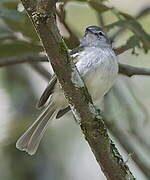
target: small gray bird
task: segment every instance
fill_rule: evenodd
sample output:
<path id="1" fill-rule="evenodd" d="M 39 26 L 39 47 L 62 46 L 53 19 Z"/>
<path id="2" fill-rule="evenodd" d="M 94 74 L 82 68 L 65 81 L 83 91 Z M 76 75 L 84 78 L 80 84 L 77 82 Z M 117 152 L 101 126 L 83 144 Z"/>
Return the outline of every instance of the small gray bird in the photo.
<path id="1" fill-rule="evenodd" d="M 76 48 L 71 51 L 70 55 L 73 59 L 80 74 L 84 82 L 85 83 L 95 105 L 101 100 L 106 93 L 107 93 L 114 83 L 118 73 L 118 63 L 116 55 L 112 49 L 110 41 L 106 35 L 100 27 L 95 26 L 91 26 L 86 28 L 84 37 L 81 39 L 79 47 Z M 68 103 L 61 88 L 57 79 L 56 75 L 54 75 L 51 80 L 48 86 L 41 97 L 38 106 L 39 107 L 43 106 L 48 99 L 49 101 L 46 107 L 43 112 L 38 118 L 31 126 L 18 140 L 16 144 L 17 148 L 28 153 L 28 154 L 33 155 L 36 151 L 42 138 L 44 133 L 47 128 L 49 120 L 52 120 L 60 117 L 70 110 Z"/>

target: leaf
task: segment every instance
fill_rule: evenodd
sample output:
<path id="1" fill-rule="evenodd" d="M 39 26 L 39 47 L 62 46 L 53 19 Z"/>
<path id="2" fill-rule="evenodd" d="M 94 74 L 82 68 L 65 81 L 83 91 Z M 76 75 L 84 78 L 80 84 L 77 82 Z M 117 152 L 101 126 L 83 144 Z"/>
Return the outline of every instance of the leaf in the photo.
<path id="1" fill-rule="evenodd" d="M 12 1 L 11 3 L 7 3 L 7 7 L 13 9 L 8 9 L 4 8 L 6 9 L 8 13 L 4 15 L 7 15 L 7 17 L 3 18 L 4 21 L 12 31 L 17 32 L 21 32 L 23 35 L 24 36 L 28 38 L 34 43 L 39 41 L 39 39 L 30 20 L 26 13 L 24 12 L 18 12 L 17 10 L 11 10 L 14 9 L 14 5 L 16 9 L 17 9 L 17 7 L 18 3 L 14 3 L 13 5 Z M 13 11 L 15 15 L 19 15 L 19 20 L 13 17 L 13 19 L 11 16 L 11 18 L 8 16 L 12 14 L 12 11 Z"/>
<path id="2" fill-rule="evenodd" d="M 5 3 L 10 2 L 10 0 L 1 0 L 0 3 Z M 11 2 L 18 2 L 18 0 L 11 0 Z"/>
<path id="3" fill-rule="evenodd" d="M 116 54 L 117 55 L 121 54 L 130 49 L 134 49 L 132 51 L 133 54 L 137 55 L 135 52 L 135 48 L 137 45 L 140 49 L 140 39 L 139 39 L 135 36 L 134 35 L 128 39 L 126 44 L 123 45 L 118 48 L 115 48 L 114 50 Z"/>
<path id="4" fill-rule="evenodd" d="M 106 29 L 108 31 L 112 29 L 116 26 L 121 27 L 125 25 L 126 21 L 120 20 L 118 21 L 113 23 L 105 26 L 104 29 Z"/>
<path id="5" fill-rule="evenodd" d="M 113 11 L 117 16 L 119 19 L 120 20 L 107 26 L 106 27 L 107 30 L 109 30 L 115 27 L 116 26 L 118 26 L 125 29 L 129 29 L 139 40 L 140 41 L 142 42 L 143 48 L 146 54 L 147 52 L 150 48 L 150 35 L 146 32 L 145 31 L 142 26 L 136 19 L 129 15 L 124 13 L 121 13 L 117 11 Z"/>
<path id="6" fill-rule="evenodd" d="M 135 21 L 130 22 L 127 26 L 142 42 L 143 43 L 143 47 L 146 53 L 150 48 L 150 35 L 147 33 L 145 31 L 141 25 L 137 22 Z"/>
<path id="7" fill-rule="evenodd" d="M 14 0 L 13 1 L 9 1 L 2 4 L 4 8 L 6 8 L 12 10 L 16 10 L 16 12 L 18 7 L 19 1 L 15 0 L 17 1 Z"/>
<path id="8" fill-rule="evenodd" d="M 12 39 L 16 39 L 16 37 L 14 36 L 15 35 L 9 32 L 0 32 L 0 40 Z"/>
<path id="9" fill-rule="evenodd" d="M 130 37 L 127 41 L 126 45 L 129 49 L 133 48 L 137 46 L 140 48 L 140 39 L 136 36 L 134 35 Z"/>
<path id="10" fill-rule="evenodd" d="M 89 0 L 76 0 L 74 1 L 86 2 Z M 64 0 L 64 1 L 65 1 L 66 0 Z"/>
<path id="11" fill-rule="evenodd" d="M 99 1 L 95 0 L 90 0 L 92 1 L 88 1 L 88 4 L 99 13 L 104 13 L 102 12 L 106 11 L 110 9 L 108 8 Z"/>
<path id="12" fill-rule="evenodd" d="M 147 15 L 150 14 L 150 7 L 146 7 L 146 8 L 139 12 L 139 14 L 135 17 L 138 18 L 142 18 Z"/>
<path id="13" fill-rule="evenodd" d="M 73 1 L 86 2 L 88 3 L 89 1 L 93 1 L 91 0 L 73 0 Z M 95 2 L 101 2 L 106 0 L 95 0 Z M 61 0 L 64 2 L 65 2 L 65 0 Z"/>
<path id="14" fill-rule="evenodd" d="M 120 19 L 120 21 L 124 22 L 122 24 L 122 28 L 127 28 L 135 34 L 133 35 L 135 35 L 139 38 L 143 45 L 143 48 L 146 54 L 150 48 L 150 35 L 147 33 L 145 31 L 142 26 L 136 19 L 129 15 L 125 13 L 121 13 L 115 10 L 115 11 L 112 12 Z M 120 26 L 121 24 L 122 23 L 118 24 L 117 23 L 114 25 Z"/>
<path id="15" fill-rule="evenodd" d="M 150 48 L 150 35 L 146 32 L 145 31 L 140 23 L 134 18 L 129 15 L 128 15 L 124 13 L 120 13 L 125 19 L 126 17 L 126 27 L 132 31 L 142 42 L 143 43 L 143 47 L 146 53 L 147 53 L 147 52 Z"/>
<path id="16" fill-rule="evenodd" d="M 6 57 L 18 55 L 21 55 L 25 53 L 35 53 L 43 51 L 43 50 L 42 46 L 36 44 L 32 44 L 28 42 L 24 41 L 15 40 L 11 41 L 11 40 L 6 43 L 5 41 L 0 41 L 0 57 L 3 58 L 1 57 Z"/>
<path id="17" fill-rule="evenodd" d="M 21 21 L 22 18 L 20 13 L 15 10 L 12 10 L 4 8 L 0 8 L 0 18 L 5 19 L 10 19 L 18 21 Z"/>
<path id="18" fill-rule="evenodd" d="M 22 21 L 20 22 L 8 19 L 4 21 L 6 22 L 6 23 L 9 27 L 10 28 L 14 31 L 17 32 L 21 32 L 24 36 L 28 38 L 33 42 L 39 42 L 39 39 L 33 26 L 30 20 L 27 16 L 28 15 L 22 14 Z"/>

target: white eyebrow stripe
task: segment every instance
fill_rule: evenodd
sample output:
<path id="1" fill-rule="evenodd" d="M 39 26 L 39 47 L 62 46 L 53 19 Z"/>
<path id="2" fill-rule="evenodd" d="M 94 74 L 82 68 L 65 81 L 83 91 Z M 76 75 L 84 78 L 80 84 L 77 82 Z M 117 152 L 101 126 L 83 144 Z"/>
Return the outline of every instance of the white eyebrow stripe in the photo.
<path id="1" fill-rule="evenodd" d="M 98 31 L 98 33 L 102 33 L 104 35 L 106 34 L 102 31 Z"/>
<path id="2" fill-rule="evenodd" d="M 70 57 L 74 58 L 78 56 L 79 54 L 80 53 L 75 53 L 70 55 L 72 56 Z"/>

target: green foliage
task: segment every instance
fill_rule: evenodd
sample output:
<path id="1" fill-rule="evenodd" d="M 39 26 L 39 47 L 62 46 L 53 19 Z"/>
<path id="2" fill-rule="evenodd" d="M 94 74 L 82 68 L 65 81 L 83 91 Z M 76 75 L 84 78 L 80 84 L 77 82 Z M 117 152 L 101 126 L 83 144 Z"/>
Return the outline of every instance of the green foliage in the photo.
<path id="1" fill-rule="evenodd" d="M 116 16 L 124 23 L 123 27 L 126 28 L 127 28 L 135 35 L 136 39 L 138 39 L 137 45 L 140 42 L 142 42 L 142 47 L 146 53 L 150 48 L 150 35 L 147 33 L 145 31 L 139 22 L 134 18 L 129 15 L 128 15 L 124 13 L 118 13 L 117 11 Z"/>
<path id="2" fill-rule="evenodd" d="M 113 22 L 115 23 L 110 24 L 105 27 L 108 31 L 116 27 L 116 26 L 123 30 L 124 31 L 128 29 L 129 30 L 133 33 L 133 36 L 128 39 L 127 42 L 126 46 L 127 48 L 128 49 L 136 47 L 141 48 L 147 53 L 150 48 L 150 35 L 145 31 L 140 23 L 134 18 L 127 14 L 119 12 L 115 10 L 113 10 L 114 14 L 117 16 L 118 20 L 119 21 Z"/>
<path id="3" fill-rule="evenodd" d="M 18 9 L 19 5 L 22 5 L 16 0 L 11 1 L 9 0 L 2 0 L 0 3 L 1 6 L 0 11 L 0 19 L 2 19 L 2 21 L 0 21 L 0 57 L 7 57 L 17 55 L 21 55 L 25 53 L 33 53 L 38 52 L 36 53 L 43 51 L 43 49 L 36 34 L 32 24 L 30 20 L 24 11 L 19 13 Z"/>
<path id="4" fill-rule="evenodd" d="M 2 7 L 4 8 L 0 8 L 0 18 L 7 19 L 11 19 L 17 21 L 21 21 L 22 17 L 21 17 L 20 13 L 14 10 L 12 10 Z"/>
<path id="5" fill-rule="evenodd" d="M 43 51 L 43 48 L 42 48 L 39 40 L 36 34 L 33 26 L 30 20 L 26 14 L 23 10 L 20 13 L 18 10 L 21 5 L 19 1 L 17 0 L 1 0 L 0 3 L 0 19 L 2 19 L 2 23 L 0 20 L 0 57 L 5 57 L 24 54 L 24 53 L 31 52 L 36 53 L 34 52 L 39 52 Z M 75 0 L 76 2 L 80 2 L 85 4 L 87 3 L 94 11 L 95 9 L 95 13 L 101 16 L 107 11 L 111 11 L 117 18 L 118 20 L 107 25 L 105 27 L 108 31 L 114 29 L 116 28 L 114 27 L 119 27 L 123 32 L 127 29 L 131 31 L 134 35 L 128 39 L 126 44 L 121 46 L 128 48 L 127 49 L 136 47 L 141 48 L 146 52 L 150 49 L 150 37 L 148 33 L 144 30 L 142 26 L 138 21 L 138 20 L 132 17 L 113 8 L 110 8 L 103 4 L 103 0 L 99 1 L 100 0 Z M 148 9 L 146 9 L 146 13 L 144 10 L 139 17 L 144 16 L 148 14 Z"/>
<path id="6" fill-rule="evenodd" d="M 25 53 L 30 53 L 37 52 L 37 53 L 43 50 L 41 46 L 35 45 L 25 41 L 17 40 L 11 40 L 7 43 L 3 43 L 3 40 L 0 44 L 1 57 L 14 56 L 14 54 L 17 55 L 23 55 Z"/>
<path id="7" fill-rule="evenodd" d="M 60 0 L 60 2 L 65 2 L 65 10 L 67 15 L 67 4 L 73 2 L 83 6 L 80 7 L 83 8 L 88 6 L 87 12 L 84 18 L 80 18 L 83 14 L 82 10 L 76 12 L 79 17 L 80 25 L 83 24 L 87 15 L 87 21 L 93 25 L 96 21 L 91 15 L 92 10 L 100 22 L 100 18 L 101 16 L 104 22 L 102 24 L 106 31 L 112 31 L 116 34 L 115 38 L 121 38 L 130 31 L 131 35 L 126 37 L 126 42 L 121 44 L 120 47 L 125 50 L 132 49 L 134 54 L 136 54 L 134 51 L 136 47 L 141 49 L 146 53 L 150 48 L 150 36 L 139 21 L 150 13 L 150 8 L 147 8 L 138 14 L 136 18 L 121 12 L 114 8 L 107 7 L 103 0 Z M 26 53 L 38 53 L 43 51 L 43 48 L 36 33 L 32 23 L 21 6 L 20 0 L 0 0 L 0 58 L 15 56 L 20 56 Z M 55 151 L 48 151 L 49 158 L 47 158 L 47 151 L 45 156 L 43 150 L 43 157 L 39 156 L 32 158 L 27 159 L 26 155 L 16 150 L 15 149 L 15 145 L 11 146 L 6 146 L 7 149 L 4 150 L 4 158 L 1 162 L 1 167 L 4 163 L 5 170 L 11 180 L 23 179 L 35 179 L 46 172 L 48 166 L 50 170 L 49 165 L 56 160 L 58 168 L 54 168 L 56 172 L 47 172 L 47 179 L 51 178 L 52 179 L 68 179 L 67 177 L 63 178 L 60 172 L 63 174 L 64 169 L 64 163 L 62 166 L 59 156 L 55 157 L 52 153 L 60 149 L 61 153 L 64 146 L 64 141 L 62 141 L 62 147 L 60 137 L 66 140 L 64 137 L 59 134 L 59 138 L 56 140 L 54 139 L 52 144 L 49 144 L 52 140 L 49 139 L 48 144 L 48 148 L 50 147 Z M 9 138 L 14 140 L 14 132 L 18 136 L 17 132 L 24 127 L 25 121 L 33 120 L 35 115 L 34 110 L 35 110 L 34 106 L 36 103 L 35 94 L 31 82 L 33 82 L 30 73 L 28 77 L 26 69 L 24 69 L 24 65 L 20 65 L 4 69 L 5 73 L 3 74 L 4 78 L 4 88 L 10 96 L 11 111 L 15 110 L 16 114 L 10 126 L 13 130 L 9 134 Z M 139 110 L 131 100 L 131 96 L 134 100 L 133 96 L 129 95 L 129 98 L 124 96 L 126 89 L 130 90 L 130 87 L 125 88 L 120 83 L 118 90 L 122 87 L 121 91 L 116 91 L 116 96 L 114 90 L 113 94 L 115 101 L 108 101 L 109 107 L 104 109 L 111 111 L 116 107 L 115 114 L 111 113 L 109 117 L 115 118 L 117 113 L 121 111 L 117 110 L 122 106 L 121 117 L 124 121 L 125 119 L 124 115 L 125 113 L 129 116 L 129 120 L 138 119 L 136 114 L 134 118 L 130 114 L 135 113 L 133 112 Z M 73 27 L 67 22 L 65 22 L 71 30 L 74 36 L 79 38 L 79 32 L 76 32 L 77 23 L 72 22 Z M 61 53 L 66 53 L 67 48 L 62 40 L 59 45 Z M 108 24 L 106 21 L 107 13 L 110 13 L 117 18 L 115 20 L 111 17 Z M 7 160 L 11 162 L 12 169 L 9 169 L 5 164 Z M 73 44 L 72 47 L 74 46 L 73 39 L 66 38 L 69 44 Z M 44 167 L 40 160 L 45 158 L 47 161 Z M 79 28 L 81 33 L 84 29 L 83 26 Z M 126 113 L 126 103 L 129 109 Z M 74 17 L 70 17 L 71 21 L 73 21 Z M 36 160 L 35 165 L 33 165 L 34 159 Z M 8 180 L 8 178 L 1 176 L 4 179 Z M 65 158 L 68 159 L 68 152 Z M 71 129 L 71 138 L 73 133 Z M 70 135 L 67 134 L 66 137 L 70 137 Z M 26 162 L 30 159 L 32 162 Z M 57 146 L 53 147 L 56 142 Z M 122 93 L 122 97 L 118 93 Z M 61 132 L 57 130 L 57 134 Z M 117 102 L 119 106 L 116 106 Z M 12 151 L 8 150 L 12 148 Z M 43 168 L 40 169 L 41 165 Z M 53 175 L 58 176 L 57 178 Z M 70 179 L 70 172 L 69 177 Z"/>
<path id="8" fill-rule="evenodd" d="M 109 8 L 102 4 L 101 1 L 94 0 L 90 0 L 89 2 L 88 0 L 89 5 L 94 9 L 97 11 L 95 12 L 98 12 L 100 14 L 104 12 L 105 11 L 109 10 Z"/>

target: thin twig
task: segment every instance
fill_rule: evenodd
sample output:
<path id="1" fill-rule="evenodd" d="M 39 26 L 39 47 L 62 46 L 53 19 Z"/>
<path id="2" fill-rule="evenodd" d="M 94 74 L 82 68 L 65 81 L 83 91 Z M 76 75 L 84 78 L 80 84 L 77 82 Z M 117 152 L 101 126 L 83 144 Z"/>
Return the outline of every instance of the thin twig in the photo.
<path id="1" fill-rule="evenodd" d="M 121 48 L 113 49 L 116 55 L 119 55 L 129 50 L 131 48 L 125 47 L 119 47 Z"/>
<path id="2" fill-rule="evenodd" d="M 148 75 L 149 77 L 150 73 L 150 69 L 146 68 L 140 68 L 124 64 L 119 63 L 119 73 L 123 74 L 130 77 L 134 75 Z"/>
<path id="3" fill-rule="evenodd" d="M 57 3 L 56 10 L 57 20 L 56 18 L 58 26 L 58 27 L 62 36 L 70 41 L 73 46 L 75 46 L 79 45 L 80 42 L 79 39 L 71 29 L 70 29 L 65 20 L 65 17 L 66 15 L 64 7 L 65 3 L 63 2 L 59 3 L 61 2 Z M 68 38 L 65 37 L 66 31 L 68 35 Z"/>

